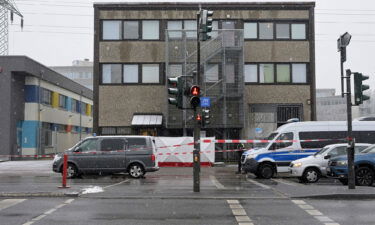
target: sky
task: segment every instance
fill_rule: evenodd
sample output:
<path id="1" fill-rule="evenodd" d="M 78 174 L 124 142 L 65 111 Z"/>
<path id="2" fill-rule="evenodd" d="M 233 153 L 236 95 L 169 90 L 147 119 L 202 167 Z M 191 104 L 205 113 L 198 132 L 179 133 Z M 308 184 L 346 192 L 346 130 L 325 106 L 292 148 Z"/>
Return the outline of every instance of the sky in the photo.
<path id="1" fill-rule="evenodd" d="M 9 55 L 26 55 L 47 66 L 62 66 L 71 65 L 73 60 L 87 58 L 92 61 L 93 57 L 93 2 L 125 2 L 116 0 L 101 0 L 97 1 L 89 0 L 13 0 L 24 17 L 24 29 L 20 29 L 20 18 L 16 16 L 13 22 L 9 27 Z M 353 36 L 347 50 L 347 61 L 344 65 L 345 69 L 349 68 L 353 71 L 369 75 L 370 79 L 366 83 L 370 85 L 371 89 L 375 89 L 375 59 L 372 55 L 375 51 L 375 1 L 371 0 L 316 0 L 315 21 L 316 44 L 315 48 L 316 68 L 316 88 L 336 88 L 336 94 L 341 94 L 340 77 L 340 59 L 337 50 L 337 39 L 343 33 L 348 32 Z M 302 2 L 298 0 L 289 0 L 289 2 Z"/>

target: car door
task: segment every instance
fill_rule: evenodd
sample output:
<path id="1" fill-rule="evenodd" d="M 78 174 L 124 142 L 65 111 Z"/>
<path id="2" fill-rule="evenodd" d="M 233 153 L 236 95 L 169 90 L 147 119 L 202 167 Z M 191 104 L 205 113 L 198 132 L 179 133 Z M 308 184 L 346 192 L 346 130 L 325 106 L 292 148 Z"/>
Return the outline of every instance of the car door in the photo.
<path id="1" fill-rule="evenodd" d="M 96 162 L 98 146 L 98 138 L 90 138 L 83 141 L 81 141 L 83 142 L 74 148 L 73 154 L 69 155 L 70 159 L 70 161 L 75 162 L 79 170 L 83 172 L 91 171 L 96 169 Z"/>
<path id="2" fill-rule="evenodd" d="M 295 156 L 293 145 L 292 139 L 293 141 L 294 136 L 293 132 L 286 132 L 288 133 L 283 133 L 279 135 L 275 142 L 271 147 L 271 149 L 273 149 L 272 157 L 275 161 L 277 168 L 279 172 L 286 172 L 289 165 L 291 161 L 298 159 L 299 158 Z"/>
<path id="3" fill-rule="evenodd" d="M 99 171 L 104 172 L 112 173 L 119 172 L 124 172 L 125 170 L 125 152 L 126 140 L 123 138 L 118 137 L 120 138 L 104 138 L 100 140 L 100 152 L 98 153 L 97 160 L 97 164 Z"/>

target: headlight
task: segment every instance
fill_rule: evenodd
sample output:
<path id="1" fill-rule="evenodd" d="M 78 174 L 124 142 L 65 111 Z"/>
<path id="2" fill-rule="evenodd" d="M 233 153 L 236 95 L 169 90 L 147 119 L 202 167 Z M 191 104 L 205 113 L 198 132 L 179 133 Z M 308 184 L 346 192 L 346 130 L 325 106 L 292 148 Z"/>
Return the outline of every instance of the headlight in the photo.
<path id="1" fill-rule="evenodd" d="M 302 165 L 302 163 L 300 162 L 296 163 L 295 164 L 294 162 L 293 167 L 301 167 Z"/>
<path id="2" fill-rule="evenodd" d="M 255 154 L 247 154 L 246 157 L 248 159 L 254 158 Z"/>
<path id="3" fill-rule="evenodd" d="M 54 156 L 54 158 L 53 162 L 55 162 L 61 159 L 62 157 L 61 156 L 57 154 L 57 155 Z"/>
<path id="4" fill-rule="evenodd" d="M 347 166 L 347 161 L 337 161 L 337 166 Z"/>

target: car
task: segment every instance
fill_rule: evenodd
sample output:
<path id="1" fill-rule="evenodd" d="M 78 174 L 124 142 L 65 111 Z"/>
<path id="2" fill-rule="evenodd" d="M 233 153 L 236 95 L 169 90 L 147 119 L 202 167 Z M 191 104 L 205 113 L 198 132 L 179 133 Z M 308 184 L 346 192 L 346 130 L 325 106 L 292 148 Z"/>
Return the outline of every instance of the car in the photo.
<path id="1" fill-rule="evenodd" d="M 371 145 L 360 153 L 355 155 L 354 163 L 355 169 L 355 177 L 356 185 L 363 186 L 372 186 L 374 181 L 375 167 L 375 145 Z M 330 159 L 328 164 L 330 168 L 327 168 L 327 173 L 331 176 L 337 178 L 344 185 L 348 185 L 348 169 L 347 162 L 348 164 L 347 156 L 341 156 L 335 157 Z"/>
<path id="2" fill-rule="evenodd" d="M 290 175 L 298 178 L 301 182 L 314 183 L 318 181 L 320 177 L 328 175 L 326 169 L 328 166 L 329 157 L 334 157 L 347 154 L 347 144 L 331 144 L 333 145 L 328 145 L 323 148 L 318 152 L 313 155 L 300 159 L 291 162 L 289 169 Z M 372 144 L 360 143 L 355 144 L 355 152 L 356 154 L 360 152 L 370 146 Z"/>
<path id="3" fill-rule="evenodd" d="M 63 156 L 65 153 L 68 157 L 67 168 L 67 177 L 72 178 L 77 177 L 83 174 L 95 173 L 98 174 L 129 173 L 130 176 L 134 178 L 139 178 L 144 176 L 148 172 L 153 172 L 159 170 L 154 139 L 150 136 L 98 136 L 94 137 L 89 137 L 81 141 L 71 148 L 62 153 L 56 155 L 53 162 L 53 172 L 62 173 L 63 163 Z"/>

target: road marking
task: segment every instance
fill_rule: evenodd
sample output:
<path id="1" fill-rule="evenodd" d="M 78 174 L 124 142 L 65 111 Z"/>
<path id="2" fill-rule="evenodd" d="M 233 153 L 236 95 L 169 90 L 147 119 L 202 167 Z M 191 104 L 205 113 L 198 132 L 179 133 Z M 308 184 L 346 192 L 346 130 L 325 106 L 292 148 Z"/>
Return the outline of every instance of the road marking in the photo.
<path id="1" fill-rule="evenodd" d="M 1 201 L 0 202 L 0 211 L 9 207 L 13 206 L 26 200 L 27 199 L 6 199 Z"/>
<path id="2" fill-rule="evenodd" d="M 311 215 L 315 216 L 319 216 L 323 215 L 320 211 L 313 209 L 315 210 L 304 210 Z"/>
<path id="3" fill-rule="evenodd" d="M 255 225 L 252 223 L 239 223 L 239 225 Z"/>
<path id="4" fill-rule="evenodd" d="M 322 222 L 333 222 L 333 220 L 326 216 L 315 216 L 315 218 Z"/>
<path id="5" fill-rule="evenodd" d="M 282 178 L 275 179 L 271 178 L 272 181 L 273 179 L 273 181 L 281 183 L 286 185 L 293 186 L 305 186 L 305 185 L 297 183 L 292 182 L 284 179 Z"/>
<path id="6" fill-rule="evenodd" d="M 238 223 L 239 222 L 251 222 L 251 219 L 247 216 L 235 216 L 235 217 Z"/>
<path id="7" fill-rule="evenodd" d="M 325 225 L 341 225 L 338 223 L 325 223 Z"/>
<path id="8" fill-rule="evenodd" d="M 232 213 L 235 217 L 236 221 L 237 221 L 238 225 L 255 225 L 251 222 L 253 221 L 247 216 L 246 212 L 241 205 L 238 200 L 227 200 L 227 202 L 229 205 L 232 211 Z"/>
<path id="9" fill-rule="evenodd" d="M 103 189 L 104 189 L 116 186 L 126 182 L 130 180 L 129 179 L 125 179 L 127 180 L 121 181 L 121 182 L 110 185 L 103 187 Z"/>
<path id="10" fill-rule="evenodd" d="M 300 204 L 302 205 L 298 205 L 299 207 L 306 210 L 307 209 L 314 209 L 314 207 L 310 205 L 305 204 L 307 205 Z"/>
<path id="11" fill-rule="evenodd" d="M 209 177 L 212 183 L 219 189 L 227 189 L 223 186 L 225 185 L 223 185 L 219 182 L 215 176 L 211 175 Z"/>
<path id="12" fill-rule="evenodd" d="M 237 200 L 227 200 L 227 203 L 230 204 L 239 204 L 239 201 Z"/>
<path id="13" fill-rule="evenodd" d="M 246 180 L 264 189 L 272 189 L 270 187 L 264 184 L 258 182 L 254 180 L 247 177 L 246 179 L 248 179 Z"/>
<path id="14" fill-rule="evenodd" d="M 304 211 L 308 213 L 313 216 L 315 216 L 313 217 L 321 222 L 329 222 L 327 223 L 323 223 L 326 225 L 339 225 L 341 224 L 337 223 L 330 218 L 326 216 L 325 216 L 318 210 L 314 209 L 314 207 L 308 204 L 302 200 L 293 200 L 291 201 L 300 207 L 300 208 L 306 210 Z"/>
<path id="15" fill-rule="evenodd" d="M 305 204 L 307 203 L 302 200 L 292 200 L 292 202 L 298 205 Z"/>
<path id="16" fill-rule="evenodd" d="M 229 205 L 231 209 L 242 209 L 243 207 L 239 204 L 231 204 Z"/>
<path id="17" fill-rule="evenodd" d="M 40 220 L 48 215 L 49 215 L 58 209 L 62 207 L 72 203 L 75 200 L 73 199 L 69 199 L 67 200 L 62 204 L 60 204 L 51 209 L 50 209 L 42 214 L 36 217 L 35 217 L 29 221 L 21 225 L 30 225 Z"/>
<path id="18" fill-rule="evenodd" d="M 232 209 L 232 211 L 233 215 L 238 216 L 246 216 L 247 215 L 245 211 L 246 210 L 240 209 Z"/>

